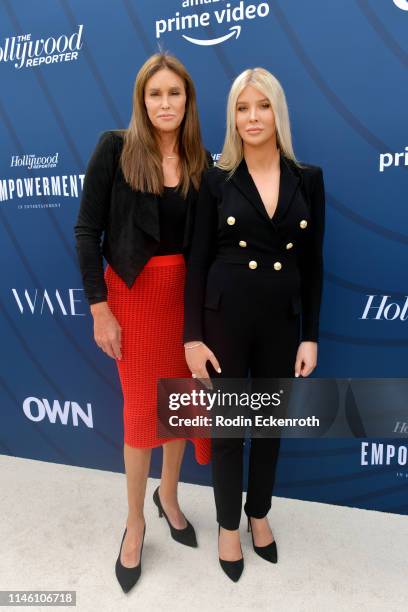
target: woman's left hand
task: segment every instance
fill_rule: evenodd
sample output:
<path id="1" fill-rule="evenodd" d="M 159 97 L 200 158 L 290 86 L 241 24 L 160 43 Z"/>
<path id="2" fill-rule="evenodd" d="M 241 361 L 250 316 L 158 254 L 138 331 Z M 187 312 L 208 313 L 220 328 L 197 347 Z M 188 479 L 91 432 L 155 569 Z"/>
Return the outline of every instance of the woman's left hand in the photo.
<path id="1" fill-rule="evenodd" d="M 315 368 L 317 364 L 317 342 L 305 341 L 300 343 L 297 353 L 295 365 L 295 377 L 300 377 L 298 376 L 306 377 L 310 375 Z"/>

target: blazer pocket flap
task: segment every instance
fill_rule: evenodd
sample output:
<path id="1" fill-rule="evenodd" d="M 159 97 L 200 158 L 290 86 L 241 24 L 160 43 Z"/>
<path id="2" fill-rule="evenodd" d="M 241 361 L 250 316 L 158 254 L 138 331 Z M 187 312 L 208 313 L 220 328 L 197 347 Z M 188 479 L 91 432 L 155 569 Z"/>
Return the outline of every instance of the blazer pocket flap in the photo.
<path id="1" fill-rule="evenodd" d="M 207 287 L 204 304 L 204 308 L 215 310 L 219 309 L 222 291 L 215 287 Z"/>
<path id="2" fill-rule="evenodd" d="M 296 295 L 292 296 L 291 303 L 291 311 L 293 315 L 297 315 L 301 313 L 302 307 L 301 300 L 300 296 Z"/>

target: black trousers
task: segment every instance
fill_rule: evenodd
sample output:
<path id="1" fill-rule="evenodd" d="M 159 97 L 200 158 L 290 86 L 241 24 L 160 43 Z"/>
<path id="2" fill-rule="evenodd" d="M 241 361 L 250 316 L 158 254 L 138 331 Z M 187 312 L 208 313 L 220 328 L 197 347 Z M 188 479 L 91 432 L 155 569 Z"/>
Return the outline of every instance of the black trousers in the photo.
<path id="1" fill-rule="evenodd" d="M 292 311 L 292 295 L 297 279 L 268 268 L 252 270 L 242 265 L 215 262 L 209 272 L 204 310 L 204 330 L 206 343 L 220 362 L 222 373 L 218 374 L 208 363 L 210 377 L 240 378 L 293 378 L 296 354 L 299 343 L 300 322 L 299 315 Z M 239 529 L 242 507 L 244 438 L 212 438 L 212 471 L 217 520 L 222 527 L 231 530 Z M 247 516 L 259 518 L 266 516 L 271 507 L 271 501 L 280 446 L 280 438 L 252 438 L 249 457 L 247 494 L 244 509 Z"/>

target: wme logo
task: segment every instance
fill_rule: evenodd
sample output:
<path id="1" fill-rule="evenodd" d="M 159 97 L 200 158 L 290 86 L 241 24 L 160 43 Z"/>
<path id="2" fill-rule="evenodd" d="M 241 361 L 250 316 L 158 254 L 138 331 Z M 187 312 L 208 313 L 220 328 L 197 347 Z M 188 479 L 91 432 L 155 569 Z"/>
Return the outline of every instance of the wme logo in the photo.
<path id="1" fill-rule="evenodd" d="M 67 296 L 64 303 L 59 289 L 55 289 L 55 299 L 46 289 L 39 291 L 37 288 L 30 293 L 26 288 L 24 294 L 20 294 L 17 289 L 13 288 L 12 293 L 14 297 L 21 314 L 25 314 L 25 311 L 30 311 L 32 315 L 37 314 L 43 315 L 44 310 L 54 315 L 54 311 L 60 312 L 65 316 L 87 316 L 84 312 L 78 312 L 76 304 L 83 301 L 75 297 L 75 292 L 79 291 L 83 292 L 83 289 L 79 289 L 71 288 L 67 290 Z"/>
<path id="2" fill-rule="evenodd" d="M 41 399 L 34 397 L 27 397 L 23 403 L 23 411 L 27 418 L 35 422 L 39 422 L 46 419 L 50 422 L 55 424 L 57 421 L 63 425 L 67 425 L 70 418 L 73 426 L 78 427 L 80 419 L 88 428 L 93 428 L 92 407 L 90 403 L 86 403 L 87 411 L 83 410 L 77 402 L 69 401 L 64 401 L 62 406 L 58 400 L 53 400 L 52 404 L 45 398 Z"/>

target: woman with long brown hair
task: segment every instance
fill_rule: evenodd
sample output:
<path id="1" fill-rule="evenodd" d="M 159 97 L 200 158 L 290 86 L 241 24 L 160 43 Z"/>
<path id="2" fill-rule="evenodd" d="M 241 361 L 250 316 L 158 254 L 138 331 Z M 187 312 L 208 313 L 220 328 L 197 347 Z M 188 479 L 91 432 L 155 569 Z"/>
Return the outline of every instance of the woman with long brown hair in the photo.
<path id="1" fill-rule="evenodd" d="M 195 204 L 202 173 L 211 162 L 211 157 L 202 144 L 194 85 L 185 67 L 175 57 L 160 52 L 149 58 L 140 69 L 134 85 L 132 117 L 128 129 L 103 133 L 87 166 L 80 209 L 75 229 L 80 266 L 85 292 L 93 316 L 95 341 L 105 353 L 116 360 L 124 399 L 124 458 L 127 481 L 128 507 L 127 523 L 116 564 L 116 575 L 124 591 L 129 591 L 139 578 L 141 571 L 141 557 L 145 531 L 144 501 L 152 448 L 163 444 L 163 461 L 161 483 L 152 496 L 161 516 L 165 516 L 172 536 L 177 542 L 190 546 L 197 546 L 194 528 L 181 511 L 177 496 L 177 485 L 186 441 L 157 437 L 157 378 L 181 378 L 190 376 L 183 351 L 183 296 L 186 258 L 189 251 Z M 209 463 L 210 454 L 209 440 L 193 440 L 196 459 L 201 464 Z M 104 273 L 103 256 L 108 264 Z"/>

